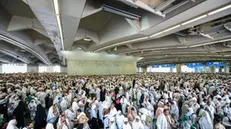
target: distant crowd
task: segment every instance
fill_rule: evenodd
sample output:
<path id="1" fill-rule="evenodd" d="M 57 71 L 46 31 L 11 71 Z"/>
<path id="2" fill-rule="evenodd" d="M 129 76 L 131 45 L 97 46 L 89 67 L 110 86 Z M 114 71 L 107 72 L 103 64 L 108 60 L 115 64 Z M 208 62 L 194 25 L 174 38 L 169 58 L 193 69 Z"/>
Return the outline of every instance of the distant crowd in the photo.
<path id="1" fill-rule="evenodd" d="M 231 75 L 227 74 L 206 74 L 184 73 L 179 74 L 173 73 L 156 73 L 129 75 L 93 76 L 69 76 L 65 74 L 53 73 L 27 73 L 23 74 L 0 74 L 0 128 L 5 129 L 231 129 Z"/>

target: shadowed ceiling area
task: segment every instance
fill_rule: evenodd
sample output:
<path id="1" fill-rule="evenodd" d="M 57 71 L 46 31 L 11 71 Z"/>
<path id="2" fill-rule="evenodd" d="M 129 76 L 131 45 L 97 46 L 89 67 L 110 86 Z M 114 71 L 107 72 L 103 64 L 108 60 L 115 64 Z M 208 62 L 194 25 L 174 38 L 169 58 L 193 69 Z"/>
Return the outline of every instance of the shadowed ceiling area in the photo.
<path id="1" fill-rule="evenodd" d="M 229 0 L 130 0 L 58 0 L 57 7 L 53 0 L 0 0 L 0 40 L 1 44 L 0 55 L 0 63 L 18 62 L 22 62 L 30 64 L 38 63 L 47 64 L 52 64 L 56 63 L 65 64 L 65 58 L 60 54 L 62 50 L 94 52 L 105 52 L 110 54 L 129 55 L 144 57 L 138 63 L 139 66 L 145 66 L 154 64 L 186 62 L 227 61 L 231 61 L 231 1 Z"/>

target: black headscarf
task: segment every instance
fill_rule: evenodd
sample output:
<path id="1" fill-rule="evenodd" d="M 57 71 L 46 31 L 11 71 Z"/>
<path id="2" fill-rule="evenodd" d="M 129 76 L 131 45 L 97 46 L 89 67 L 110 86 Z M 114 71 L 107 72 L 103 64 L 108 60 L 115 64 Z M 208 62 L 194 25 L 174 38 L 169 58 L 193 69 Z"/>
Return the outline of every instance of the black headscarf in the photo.
<path id="1" fill-rule="evenodd" d="M 35 114 L 34 123 L 35 121 L 34 125 L 34 129 L 41 129 L 45 127 L 46 125 L 46 120 L 47 116 L 45 110 L 40 103 L 38 106 L 37 104 L 36 116 Z"/>

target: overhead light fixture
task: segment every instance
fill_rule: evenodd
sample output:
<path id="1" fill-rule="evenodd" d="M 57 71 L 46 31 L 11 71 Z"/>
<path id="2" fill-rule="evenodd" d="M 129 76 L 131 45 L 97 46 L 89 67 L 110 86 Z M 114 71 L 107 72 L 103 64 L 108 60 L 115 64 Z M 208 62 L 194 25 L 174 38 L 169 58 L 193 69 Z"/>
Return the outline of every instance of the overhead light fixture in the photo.
<path id="1" fill-rule="evenodd" d="M 163 31 L 163 33 L 170 31 L 177 28 L 181 26 L 182 25 L 178 25 L 174 26 Z"/>
<path id="2" fill-rule="evenodd" d="M 165 30 L 151 35 L 146 37 L 136 39 L 132 40 L 124 41 L 116 44 L 110 45 L 112 46 L 107 46 L 103 48 L 101 48 L 97 50 L 96 49 L 96 53 L 98 51 L 100 51 L 104 49 L 110 48 L 117 45 L 124 44 L 132 42 L 144 40 L 144 39 L 149 38 L 155 37 L 166 32 L 170 31 L 179 27 L 182 25 L 183 26 L 199 20 L 208 16 L 209 15 L 211 15 L 222 11 L 227 9 L 231 8 L 231 4 L 229 5 L 228 5 L 219 9 L 216 10 L 204 15 L 202 15 L 193 19 L 189 20 L 185 22 L 180 25 L 177 25 L 172 27 Z M 197 45 L 193 45 L 191 46 L 188 47 L 194 47 L 199 46 Z M 212 39 L 214 37 L 208 37 Z M 198 45 L 200 46 L 202 46 L 202 45 Z M 230 41 L 229 39 L 228 41 Z M 225 42 L 224 40 L 223 42 Z"/>
<path id="3" fill-rule="evenodd" d="M 212 39 L 214 39 L 214 37 L 213 37 L 208 34 L 202 33 L 204 32 L 199 32 L 199 34 L 205 37 Z"/>
<path id="4" fill-rule="evenodd" d="M 200 16 L 190 20 L 183 23 L 182 24 L 182 25 L 186 25 L 201 19 L 207 17 L 207 14 Z"/>
<path id="5" fill-rule="evenodd" d="M 178 25 L 174 26 L 165 30 L 154 34 L 149 37 L 151 38 L 157 36 L 161 34 L 172 30 L 177 28 L 181 26 L 182 25 Z"/>
<path id="6" fill-rule="evenodd" d="M 1 34 L 0 35 L 0 39 L 2 39 L 6 41 L 14 44 L 21 47 L 22 49 L 26 49 L 31 51 L 39 57 L 40 57 L 41 60 L 43 60 L 43 62 L 46 62 L 44 63 L 49 64 L 41 55 L 29 47 L 19 42 L 5 36 Z"/>
<path id="7" fill-rule="evenodd" d="M 175 47 L 178 48 L 188 48 L 188 46 L 177 46 L 179 47 Z"/>
<path id="8" fill-rule="evenodd" d="M 220 42 L 224 42 L 231 41 L 231 39 L 227 39 L 223 40 L 218 41 Z"/>
<path id="9" fill-rule="evenodd" d="M 118 43 L 112 44 L 114 45 L 104 47 L 97 50 L 95 52 L 101 51 L 101 50 L 114 47 L 120 45 L 128 43 L 133 42 L 144 40 L 149 38 L 149 36 L 145 36 L 147 37 L 143 37 L 130 40 L 124 41 Z"/>
<path id="10" fill-rule="evenodd" d="M 129 42 L 133 42 L 143 40 L 150 38 L 147 36 L 146 37 L 136 38 L 137 39 L 128 40 Z"/>
<path id="11" fill-rule="evenodd" d="M 108 5 L 103 4 L 105 5 L 102 6 L 102 10 L 106 11 L 107 12 L 115 14 L 121 16 L 134 20 L 138 20 L 142 17 L 141 16 L 127 11 L 116 8 Z"/>
<path id="12" fill-rule="evenodd" d="M 83 39 L 83 40 L 89 42 L 93 40 L 87 36 L 87 34 L 88 30 L 85 31 L 85 35 Z"/>
<path id="13" fill-rule="evenodd" d="M 56 17 L 58 24 L 60 35 L 61 40 L 61 44 L 62 48 L 60 49 L 64 50 L 64 46 L 63 35 L 61 21 L 60 16 L 60 12 L 59 7 L 58 0 L 53 0 L 54 4 L 55 11 Z"/>
<path id="14" fill-rule="evenodd" d="M 92 39 L 88 37 L 84 37 L 83 40 L 88 42 L 92 41 Z"/>
<path id="15" fill-rule="evenodd" d="M 164 32 L 159 32 L 150 36 L 151 38 L 159 35 L 163 33 Z"/>
<path id="16" fill-rule="evenodd" d="M 231 8 L 231 4 L 229 5 L 228 5 L 213 11 L 209 13 L 208 14 L 208 15 L 212 15 L 225 10 Z"/>
<path id="17" fill-rule="evenodd" d="M 82 48 L 81 47 L 77 47 L 78 50 L 82 50 Z"/>
<path id="18" fill-rule="evenodd" d="M 117 51 L 117 47 L 116 48 L 115 46 L 114 51 Z"/>

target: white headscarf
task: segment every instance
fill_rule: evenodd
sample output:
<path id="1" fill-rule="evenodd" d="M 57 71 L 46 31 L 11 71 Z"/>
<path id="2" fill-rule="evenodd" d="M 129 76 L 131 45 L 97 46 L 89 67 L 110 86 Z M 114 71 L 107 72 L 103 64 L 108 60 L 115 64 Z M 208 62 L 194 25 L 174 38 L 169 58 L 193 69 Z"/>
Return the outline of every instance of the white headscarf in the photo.
<path id="1" fill-rule="evenodd" d="M 203 109 L 202 108 L 199 112 L 199 115 L 197 116 L 202 116 L 199 120 L 198 122 L 200 126 L 201 129 L 213 129 L 213 126 L 212 121 L 208 113 L 208 112 Z"/>
<path id="2" fill-rule="evenodd" d="M 72 106 L 72 110 L 76 113 L 79 108 L 78 103 L 74 101 L 73 100 Z"/>
<path id="3" fill-rule="evenodd" d="M 111 117 L 109 118 L 110 120 L 110 129 L 117 129 L 115 119 L 115 117 Z M 112 122 L 114 123 L 111 123 Z"/>
<path id="4" fill-rule="evenodd" d="M 67 125 L 66 124 L 62 124 L 61 121 L 61 115 L 58 121 L 57 126 L 61 127 L 63 127 L 59 129 L 70 129 L 70 124 L 68 119 L 66 117 L 66 121 Z"/>
<path id="5" fill-rule="evenodd" d="M 156 121 L 157 129 L 168 129 L 168 123 L 166 118 L 163 112 L 162 114 L 160 114 L 157 118 L 157 123 Z"/>
<path id="6" fill-rule="evenodd" d="M 11 119 L 13 120 L 10 120 L 8 124 L 6 129 L 18 129 L 16 125 L 17 125 L 17 123 L 16 119 Z"/>
<path id="7" fill-rule="evenodd" d="M 115 116 L 117 114 L 117 110 L 114 106 L 114 108 L 110 110 L 110 114 L 111 116 Z"/>
<path id="8" fill-rule="evenodd" d="M 124 118 L 123 129 L 131 129 L 131 125 L 129 123 L 127 118 Z M 127 124 L 124 123 L 127 122 Z"/>
<path id="9" fill-rule="evenodd" d="M 116 118 L 116 123 L 118 127 L 118 129 L 122 129 L 124 119 L 124 115 L 122 115 L 120 109 L 117 113 Z"/>
<path id="10" fill-rule="evenodd" d="M 144 129 L 144 125 L 142 124 L 139 116 L 136 116 L 136 117 L 132 123 L 132 129 Z M 140 119 L 139 120 L 137 123 L 136 119 Z"/>
<path id="11" fill-rule="evenodd" d="M 46 128 L 44 129 L 54 129 L 54 127 L 52 123 L 47 123 Z"/>

